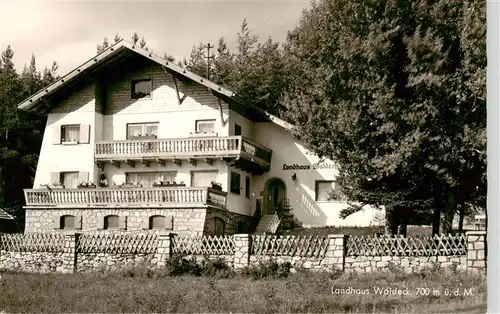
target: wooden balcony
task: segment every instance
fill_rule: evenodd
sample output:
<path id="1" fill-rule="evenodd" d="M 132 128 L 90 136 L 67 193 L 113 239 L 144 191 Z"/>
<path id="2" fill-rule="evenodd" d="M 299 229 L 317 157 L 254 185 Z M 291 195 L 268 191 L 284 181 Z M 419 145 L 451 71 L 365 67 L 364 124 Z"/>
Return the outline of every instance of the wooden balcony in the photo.
<path id="1" fill-rule="evenodd" d="M 134 167 L 137 161 L 147 165 L 153 162 L 164 164 L 167 162 L 173 162 L 179 165 L 184 161 L 187 160 L 193 164 L 198 160 L 203 160 L 211 163 L 216 159 L 222 159 L 230 163 L 231 165 L 252 173 L 259 174 L 269 171 L 272 152 L 271 150 L 263 146 L 253 142 L 241 136 L 227 136 L 225 137 L 195 137 L 175 139 L 156 139 L 113 141 L 104 141 L 96 142 L 95 147 L 95 160 L 100 165 L 106 162 L 110 162 L 119 167 L 121 162 L 125 162 Z"/>
<path id="2" fill-rule="evenodd" d="M 226 208 L 226 197 L 228 193 L 210 188 L 166 187 L 159 187 L 155 188 L 105 188 L 73 189 L 55 188 L 49 189 L 45 188 L 41 189 L 24 189 L 26 203 L 26 207 L 30 208 L 49 207 L 73 208 L 104 207 L 150 207 L 171 208 L 215 206 L 221 208 Z"/>

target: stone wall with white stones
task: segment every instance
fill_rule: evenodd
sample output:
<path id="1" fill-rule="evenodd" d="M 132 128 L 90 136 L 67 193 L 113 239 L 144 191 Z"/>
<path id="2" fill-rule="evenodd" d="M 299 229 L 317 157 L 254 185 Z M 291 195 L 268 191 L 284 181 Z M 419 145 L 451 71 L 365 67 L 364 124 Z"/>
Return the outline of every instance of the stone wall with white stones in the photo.
<path id="1" fill-rule="evenodd" d="M 18 271 L 38 273 L 42 273 L 63 272 L 63 252 L 20 252 L 1 250 L 0 253 L 0 271 Z"/>

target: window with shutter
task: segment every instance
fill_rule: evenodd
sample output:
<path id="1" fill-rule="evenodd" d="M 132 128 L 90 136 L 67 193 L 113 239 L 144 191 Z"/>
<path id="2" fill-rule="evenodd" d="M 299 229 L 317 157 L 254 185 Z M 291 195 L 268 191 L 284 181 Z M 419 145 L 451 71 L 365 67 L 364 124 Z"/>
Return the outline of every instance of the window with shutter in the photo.
<path id="1" fill-rule="evenodd" d="M 60 181 L 63 185 L 64 187 L 69 189 L 73 189 L 77 188 L 79 181 L 80 173 L 78 172 L 62 172 L 60 175 Z"/>
<path id="2" fill-rule="evenodd" d="M 61 127 L 61 142 L 64 143 L 77 143 L 80 139 L 80 125 L 64 125 L 62 126 Z"/>

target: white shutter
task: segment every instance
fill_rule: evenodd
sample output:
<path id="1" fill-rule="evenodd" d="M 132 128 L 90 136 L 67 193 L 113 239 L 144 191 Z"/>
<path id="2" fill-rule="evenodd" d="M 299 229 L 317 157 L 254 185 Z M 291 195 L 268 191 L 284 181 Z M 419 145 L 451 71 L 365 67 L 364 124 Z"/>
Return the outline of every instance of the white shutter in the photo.
<path id="1" fill-rule="evenodd" d="M 149 220 L 149 217 L 145 216 L 147 217 L 143 217 L 143 223 L 142 221 L 143 227 L 143 229 L 146 230 L 150 229 L 149 222 L 150 218 Z"/>
<path id="2" fill-rule="evenodd" d="M 75 218 L 75 229 L 82 229 L 82 216 L 80 215 L 76 215 Z"/>
<path id="3" fill-rule="evenodd" d="M 61 127 L 59 126 L 53 126 L 52 129 L 52 144 L 61 144 Z"/>
<path id="4" fill-rule="evenodd" d="M 101 230 L 104 229 L 104 218 L 105 220 L 104 216 L 99 216 L 101 217 L 98 217 L 97 229 Z"/>
<path id="5" fill-rule="evenodd" d="M 56 184 L 54 183 L 60 184 L 60 172 L 51 172 L 50 176 L 50 180 L 51 180 L 49 184 L 51 185 Z"/>
<path id="6" fill-rule="evenodd" d="M 90 143 L 90 125 L 80 125 L 79 143 L 86 144 Z"/>
<path id="7" fill-rule="evenodd" d="M 173 217 L 172 215 L 168 215 L 166 216 L 165 217 L 165 229 L 168 230 L 173 230 Z"/>
<path id="8" fill-rule="evenodd" d="M 84 182 L 85 182 L 85 183 L 89 181 L 89 172 L 79 172 L 79 183 Z"/>
<path id="9" fill-rule="evenodd" d="M 120 216 L 119 219 L 119 229 L 124 230 L 128 229 L 127 228 L 127 217 L 129 216 Z"/>
<path id="10" fill-rule="evenodd" d="M 59 216 L 55 218 L 53 222 L 53 229 L 61 229 L 61 223 L 60 225 L 61 220 L 61 216 L 60 218 Z"/>

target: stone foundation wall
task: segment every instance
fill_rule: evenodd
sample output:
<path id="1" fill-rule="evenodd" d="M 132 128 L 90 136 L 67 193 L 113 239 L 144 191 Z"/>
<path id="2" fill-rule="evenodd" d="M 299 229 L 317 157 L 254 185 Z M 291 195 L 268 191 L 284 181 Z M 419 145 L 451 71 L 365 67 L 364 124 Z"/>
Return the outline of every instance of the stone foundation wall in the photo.
<path id="1" fill-rule="evenodd" d="M 63 257 L 64 253 L 34 252 L 15 252 L 2 250 L 0 253 L 0 271 L 20 271 L 40 273 L 63 272 Z"/>
<path id="2" fill-rule="evenodd" d="M 419 271 L 426 268 L 434 267 L 437 265 L 442 268 L 455 267 L 459 270 L 465 270 L 467 267 L 467 256 L 439 256 L 417 257 L 382 256 L 360 256 L 356 257 L 346 257 L 344 268 L 347 271 L 368 272 L 396 267 L 409 272 Z"/>
<path id="3" fill-rule="evenodd" d="M 79 232 L 90 233 L 99 233 L 123 231 L 130 232 L 157 232 L 154 230 L 145 230 L 143 222 L 144 217 L 150 217 L 156 215 L 169 216 L 173 216 L 173 229 L 168 231 L 181 235 L 203 235 L 205 224 L 207 208 L 186 208 L 172 209 L 138 208 L 125 208 L 121 209 L 117 208 L 109 209 L 104 208 L 93 209 L 83 208 L 81 209 L 26 209 L 25 230 L 26 233 L 45 233 L 64 232 L 64 230 L 54 229 L 54 221 L 65 215 L 82 216 L 82 222 L 81 229 L 76 230 Z M 100 217 L 104 217 L 108 215 L 127 216 L 126 223 L 126 228 L 123 230 L 102 230 L 102 226 L 99 226 Z"/>

